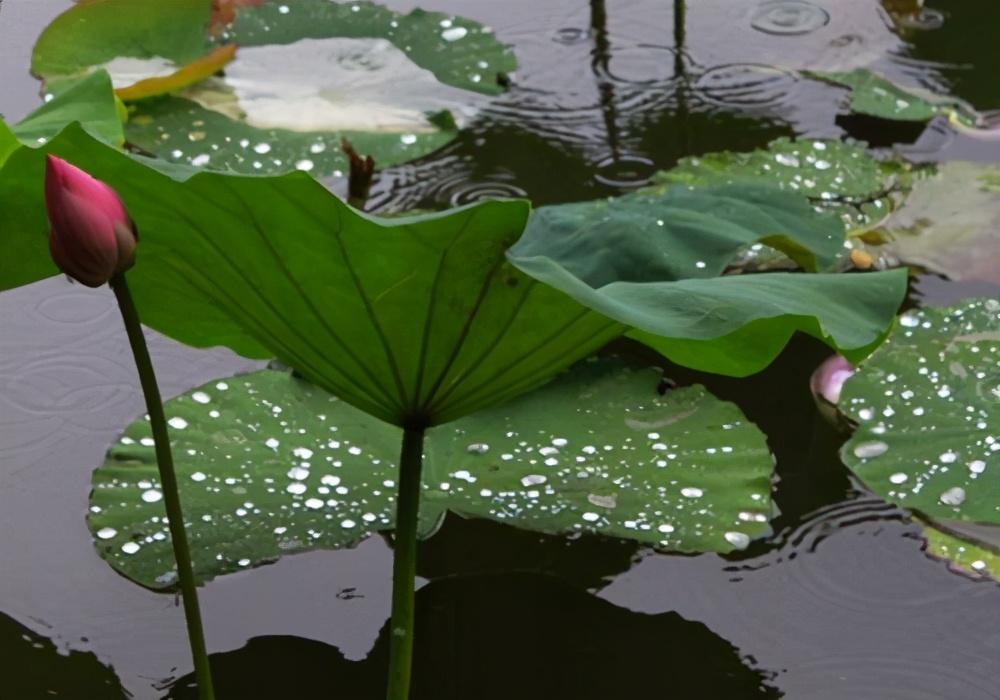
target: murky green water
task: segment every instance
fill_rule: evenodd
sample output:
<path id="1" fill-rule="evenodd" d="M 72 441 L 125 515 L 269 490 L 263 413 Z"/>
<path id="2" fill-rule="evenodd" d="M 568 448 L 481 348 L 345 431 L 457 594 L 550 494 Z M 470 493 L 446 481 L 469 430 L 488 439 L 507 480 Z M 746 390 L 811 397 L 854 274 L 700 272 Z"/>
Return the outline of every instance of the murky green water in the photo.
<path id="1" fill-rule="evenodd" d="M 966 578 L 923 556 L 917 531 L 896 508 L 856 490 L 836 455 L 839 437 L 815 414 L 807 377 L 827 352 L 815 342 L 797 338 L 773 367 L 746 381 L 675 370 L 679 383 L 701 382 L 722 398 L 736 401 L 769 437 L 778 468 L 776 534 L 735 558 L 663 556 L 624 542 L 587 537 L 568 541 L 453 517 L 421 548 L 416 698 L 788 698 L 810 700 L 983 700 L 1000 697 L 1000 587 Z M 456 141 L 421 161 L 384 170 L 374 186 L 371 207 L 385 211 L 458 204 L 492 196 L 527 196 L 540 205 L 625 192 L 687 155 L 762 147 L 778 136 L 861 139 L 919 160 L 965 159 L 1000 163 L 1000 140 L 971 139 L 938 120 L 925 129 L 843 114 L 844 90 L 801 78 L 801 70 L 869 66 L 896 80 L 959 96 L 981 111 L 1000 110 L 999 4 L 985 0 L 934 0 L 915 13 L 906 1 L 689 0 L 682 33 L 676 30 L 673 3 L 644 0 L 510 2 L 435 0 L 428 8 L 474 16 L 515 47 L 521 64 L 512 90 L 494 101 Z M 122 427 L 141 411 L 127 345 L 113 323 L 112 298 L 53 279 L 0 298 L 0 699 L 115 698 L 194 697 L 181 679 L 190 670 L 182 614 L 172 598 L 145 591 L 117 576 L 94 554 L 84 520 L 91 471 Z M 203 606 L 222 697 L 379 698 L 386 660 L 391 550 L 380 538 L 351 551 L 299 554 L 270 567 L 213 581 L 203 591 Z M 27 74 L 29 48 L 43 25 L 69 3 L 63 0 L 3 0 L 0 9 L 0 112 L 15 120 L 37 103 L 37 84 Z M 226 352 L 196 352 L 159 338 L 153 351 L 166 393 L 171 394 L 253 365 Z M 969 294 L 998 294 L 993 284 L 959 285 L 927 276 L 915 285 L 916 303 L 947 303 Z"/>

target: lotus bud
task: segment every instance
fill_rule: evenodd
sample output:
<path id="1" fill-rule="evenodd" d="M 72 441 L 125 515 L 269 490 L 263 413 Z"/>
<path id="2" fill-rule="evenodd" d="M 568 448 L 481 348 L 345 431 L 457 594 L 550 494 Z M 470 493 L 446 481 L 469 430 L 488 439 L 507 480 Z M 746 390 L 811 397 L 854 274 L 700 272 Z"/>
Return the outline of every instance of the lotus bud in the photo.
<path id="1" fill-rule="evenodd" d="M 835 355 L 828 358 L 815 370 L 810 379 L 810 387 L 814 396 L 822 399 L 835 406 L 839 401 L 843 385 L 855 372 L 854 366 L 843 357 L 839 355 Z"/>
<path id="2" fill-rule="evenodd" d="M 47 158 L 45 186 L 46 207 L 50 224 L 49 245 L 52 258 L 60 270 L 72 278 L 90 287 L 97 287 L 105 283 L 114 275 L 125 271 L 134 264 L 137 235 L 136 230 L 121 200 L 112 188 L 80 169 L 50 154 Z"/>

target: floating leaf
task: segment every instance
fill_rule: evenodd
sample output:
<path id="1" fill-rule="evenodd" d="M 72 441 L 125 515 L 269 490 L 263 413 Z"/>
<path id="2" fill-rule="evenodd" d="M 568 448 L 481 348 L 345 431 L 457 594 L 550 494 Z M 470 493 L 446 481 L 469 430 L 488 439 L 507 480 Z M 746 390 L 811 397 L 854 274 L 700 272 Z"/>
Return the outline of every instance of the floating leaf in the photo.
<path id="1" fill-rule="evenodd" d="M 661 397 L 656 390 L 661 375 L 655 370 L 632 371 L 616 363 L 587 363 L 519 400 L 428 432 L 421 529 L 428 534 L 446 509 L 493 519 L 538 532 L 591 532 L 641 541 L 674 551 L 732 551 L 769 530 L 771 460 L 763 435 L 731 404 L 714 399 L 701 387 L 680 388 Z M 351 546 L 374 531 L 393 529 L 400 430 L 375 419 L 286 372 L 269 370 L 209 383 L 165 404 L 196 570 L 200 581 L 272 561 L 286 553 Z M 130 425 L 94 476 L 89 523 L 100 555 L 123 574 L 153 589 L 174 585 L 173 562 L 149 423 L 142 419 Z"/>
<path id="2" fill-rule="evenodd" d="M 975 112 L 959 100 L 928 93 L 917 88 L 902 89 L 885 78 L 866 69 L 861 68 L 846 72 L 831 72 L 809 71 L 808 76 L 851 89 L 850 108 L 852 112 L 893 120 L 908 121 L 927 121 L 939 114 L 966 125 L 973 125 L 978 121 Z"/>
<path id="3" fill-rule="evenodd" d="M 62 81 L 83 75 L 97 67 L 107 66 L 113 77 L 129 65 L 145 60 L 157 60 L 181 66 L 203 56 L 209 48 L 206 32 L 211 10 L 211 0 L 170 0 L 166 2 L 147 0 L 90 0 L 73 5 L 46 27 L 35 44 L 32 57 L 32 73 L 50 82 Z"/>
<path id="4" fill-rule="evenodd" d="M 128 86 L 116 89 L 116 94 L 121 100 L 130 101 L 172 93 L 195 84 L 218 72 L 235 57 L 236 45 L 228 44 L 219 47 L 167 75 L 146 78 Z"/>
<path id="5" fill-rule="evenodd" d="M 906 312 L 889 340 L 867 360 L 844 386 L 838 408 L 859 427 L 841 451 L 842 459 L 874 492 L 892 502 L 910 509 L 952 535 L 1000 549 L 1000 462 L 1000 301 L 993 299 L 968 301 L 951 308 Z"/>
<path id="6" fill-rule="evenodd" d="M 926 553 L 932 557 L 947 560 L 952 567 L 963 573 L 977 577 L 990 577 L 1000 581 L 1000 551 L 955 536 L 925 521 L 920 521 L 926 541 Z"/>
<path id="7" fill-rule="evenodd" d="M 341 38 L 386 40 L 402 50 L 413 63 L 432 72 L 441 83 L 483 94 L 501 94 L 504 90 L 497 77 L 515 71 L 517 64 L 511 48 L 498 42 L 491 29 L 466 18 L 418 9 L 404 14 L 367 1 L 337 3 L 326 0 L 285 0 L 239 10 L 235 23 L 220 36 L 221 41 L 234 42 L 243 47 L 293 43 L 303 39 Z"/>
<path id="8" fill-rule="evenodd" d="M 764 436 L 733 404 L 716 399 L 699 385 L 657 393 L 660 373 L 654 370 L 634 371 L 610 362 L 585 363 L 541 389 L 502 405 L 473 415 L 432 432 L 425 478 L 425 502 L 535 531 L 554 534 L 588 532 L 635 540 L 673 551 L 693 552 L 742 550 L 753 539 L 769 532 L 771 458 Z"/>
<path id="9" fill-rule="evenodd" d="M 29 144 L 43 143 L 58 133 L 69 123 L 79 122 L 83 128 L 94 136 L 113 145 L 121 145 L 125 139 L 109 77 L 104 71 L 97 71 L 50 100 L 34 111 L 13 128 L 13 133 L 21 140 Z"/>
<path id="10" fill-rule="evenodd" d="M 141 25 L 130 35 L 110 9 L 122 0 L 101 0 L 75 6 L 45 31 L 36 48 L 35 67 L 52 91 L 95 66 L 107 68 L 122 99 L 135 100 L 167 93 L 177 93 L 156 101 L 144 100 L 135 105 L 126 131 L 130 143 L 160 157 L 195 166 L 253 174 L 306 170 L 318 175 L 346 173 L 348 163 L 339 146 L 343 137 L 383 167 L 429 154 L 455 137 L 455 117 L 463 123 L 484 95 L 503 92 L 497 77 L 517 67 L 512 54 L 487 28 L 463 18 L 417 10 L 405 15 L 368 2 L 338 4 L 322 0 L 295 0 L 241 8 L 234 23 L 212 42 L 207 33 L 209 0 L 185 1 L 186 12 L 158 0 L 127 0 L 130 13 L 138 8 L 161 23 L 165 34 L 181 37 L 179 48 L 165 46 Z M 59 40 L 74 40 L 81 25 L 90 27 L 79 58 L 62 55 Z M 447 127 L 436 115 L 454 112 Z M 206 79 L 226 65 L 223 75 Z M 241 48 L 231 63 L 235 44 Z"/>
<path id="11" fill-rule="evenodd" d="M 910 167 L 899 161 L 874 159 L 861 144 L 829 140 L 810 139 L 794 140 L 783 138 L 773 141 L 767 148 L 744 153 L 727 151 L 683 158 L 674 169 L 656 174 L 650 191 L 661 191 L 666 187 L 679 185 L 700 186 L 722 183 L 767 184 L 798 194 L 823 210 L 839 214 L 848 230 L 864 229 L 885 218 L 911 184 Z"/>
<path id="12" fill-rule="evenodd" d="M 885 255 L 891 260 L 899 260 L 957 280 L 979 280 L 1000 283 L 1000 168 L 992 165 L 957 161 L 939 164 L 937 174 L 918 180 L 904 205 L 885 223 L 884 230 L 888 241 L 884 246 L 871 247 L 872 253 Z"/>
<path id="13" fill-rule="evenodd" d="M 377 529 L 392 529 L 395 518 L 395 484 L 401 431 L 370 417 L 312 385 L 293 378 L 286 372 L 264 371 L 210 383 L 165 404 L 194 564 L 199 580 L 276 560 L 285 554 L 320 548 L 338 548 L 353 545 Z M 162 588 L 175 585 L 174 560 L 166 520 L 149 422 L 142 420 L 130 425 L 94 476 L 89 521 L 100 554 L 117 569 L 147 587 Z"/>

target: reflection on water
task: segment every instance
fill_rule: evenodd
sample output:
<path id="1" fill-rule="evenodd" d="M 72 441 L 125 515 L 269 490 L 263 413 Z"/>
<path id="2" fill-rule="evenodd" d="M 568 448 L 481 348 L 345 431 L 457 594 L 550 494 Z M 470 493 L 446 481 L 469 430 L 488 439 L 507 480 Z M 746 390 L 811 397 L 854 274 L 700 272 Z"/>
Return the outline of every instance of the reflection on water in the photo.
<path id="1" fill-rule="evenodd" d="M 558 697 L 585 700 L 652 698 L 757 700 L 783 697 L 769 682 L 775 674 L 758 670 L 731 645 L 704 626 L 671 612 L 649 615 L 630 612 L 547 576 L 507 574 L 453 578 L 433 582 L 418 591 L 413 700 L 551 700 Z M 367 699 L 383 696 L 389 630 L 385 627 L 367 660 L 348 662 L 336 648 L 291 636 L 253 638 L 243 649 L 211 657 L 221 698 L 292 697 L 303 700 L 337 697 Z M 196 699 L 189 676 L 174 683 L 169 699 Z"/>
<path id="2" fill-rule="evenodd" d="M 34 632 L 0 612 L 0 656 L 4 669 L 0 677 L 0 698 L 7 700 L 33 700 L 52 697 L 68 700 L 113 700 L 126 697 L 113 670 L 100 662 L 94 654 L 87 652 L 69 651 L 59 648 L 49 639 Z"/>

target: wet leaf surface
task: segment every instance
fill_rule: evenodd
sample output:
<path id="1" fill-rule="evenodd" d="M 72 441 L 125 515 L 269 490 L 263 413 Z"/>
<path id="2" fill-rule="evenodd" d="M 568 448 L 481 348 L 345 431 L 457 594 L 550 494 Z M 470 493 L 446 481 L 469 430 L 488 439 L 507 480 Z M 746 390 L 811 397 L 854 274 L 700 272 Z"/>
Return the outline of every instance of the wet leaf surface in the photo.
<path id="1" fill-rule="evenodd" d="M 698 386 L 658 394 L 659 371 L 633 371 L 616 362 L 589 362 L 519 400 L 432 430 L 427 439 L 422 512 L 423 530 L 429 534 L 446 509 L 543 533 L 602 534 L 683 552 L 739 550 L 769 530 L 771 458 L 763 436 L 734 405 L 717 400 Z M 287 373 L 269 370 L 210 383 L 165 404 L 197 575 L 202 580 L 273 561 L 286 553 L 351 546 L 374 531 L 393 529 L 400 430 L 372 418 Z M 99 553 L 119 572 L 152 589 L 174 585 L 173 562 L 149 425 L 144 420 L 131 424 L 95 476 L 88 522 Z"/>
<path id="2" fill-rule="evenodd" d="M 844 386 L 839 407 L 859 428 L 841 450 L 842 459 L 875 493 L 936 523 L 950 534 L 1000 550 L 1000 503 L 996 498 L 1000 476 L 1000 440 L 996 439 L 1000 416 L 1000 300 L 982 299 L 964 302 L 949 308 L 905 312 L 891 338 L 869 358 Z"/>
<path id="3" fill-rule="evenodd" d="M 659 191 L 672 186 L 703 186 L 720 183 L 737 183 L 747 185 L 773 185 L 787 192 L 798 194 L 820 210 L 838 214 L 848 231 L 863 230 L 885 218 L 911 186 L 910 166 L 899 160 L 878 160 L 867 151 L 863 144 L 819 139 L 793 139 L 782 138 L 772 142 L 767 148 L 743 153 L 726 151 L 685 158 L 674 168 L 657 174 L 650 189 Z"/>

